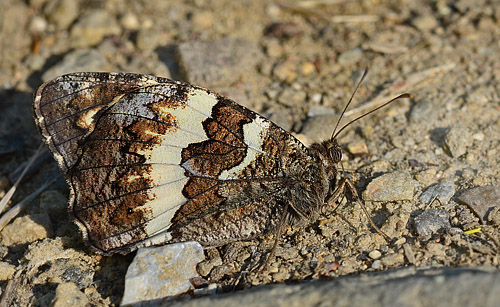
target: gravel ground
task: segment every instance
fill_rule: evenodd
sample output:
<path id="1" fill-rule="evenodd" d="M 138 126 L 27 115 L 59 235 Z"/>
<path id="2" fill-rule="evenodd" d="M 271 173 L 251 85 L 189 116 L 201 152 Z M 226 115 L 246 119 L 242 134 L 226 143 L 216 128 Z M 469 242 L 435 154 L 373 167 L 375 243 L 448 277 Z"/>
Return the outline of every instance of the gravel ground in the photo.
<path id="1" fill-rule="evenodd" d="M 359 203 L 347 198 L 311 225 L 286 228 L 267 270 L 246 273 L 274 243 L 273 235 L 205 250 L 206 260 L 197 268 L 202 277 L 238 302 L 240 293 L 234 290 L 272 283 L 290 283 L 362 276 L 411 267 L 417 271 L 421 268 L 462 267 L 484 268 L 498 279 L 500 239 L 500 56 L 500 7 L 494 0 L 424 1 L 204 1 L 158 1 L 2 0 L 0 31 L 0 165 L 0 197 L 6 193 L 41 142 L 32 117 L 32 93 L 43 82 L 61 74 L 76 71 L 123 71 L 151 74 L 186 81 L 219 92 L 273 120 L 306 143 L 328 138 L 342 109 L 366 67 L 371 70 L 344 119 L 345 123 L 403 92 L 411 92 L 415 98 L 400 100 L 349 127 L 338 139 L 345 150 L 343 166 L 365 201 L 371 219 L 393 240 L 389 244 L 371 226 Z M 91 253 L 83 243 L 77 229 L 65 212 L 68 189 L 55 163 L 47 153 L 40 157 L 14 194 L 12 206 L 53 178 L 57 179 L 16 218 L 0 232 L 0 285 L 3 305 L 65 305 L 65 295 L 72 299 L 71 305 L 117 306 L 123 294 L 125 271 L 135 255 L 104 257 Z M 474 275 L 492 288 L 495 280 L 490 273 Z M 468 283 L 460 283 L 446 291 L 451 295 L 461 293 Z M 422 280 L 407 278 L 405 285 L 418 287 Z M 270 288 L 282 295 L 293 288 Z M 395 280 L 380 281 L 374 292 Z M 405 304 L 412 305 L 417 296 L 407 296 Z M 366 284 L 361 283 L 358 291 L 366 291 Z M 448 303 L 446 296 L 436 303 Z M 258 290 L 247 294 L 259 296 Z"/>

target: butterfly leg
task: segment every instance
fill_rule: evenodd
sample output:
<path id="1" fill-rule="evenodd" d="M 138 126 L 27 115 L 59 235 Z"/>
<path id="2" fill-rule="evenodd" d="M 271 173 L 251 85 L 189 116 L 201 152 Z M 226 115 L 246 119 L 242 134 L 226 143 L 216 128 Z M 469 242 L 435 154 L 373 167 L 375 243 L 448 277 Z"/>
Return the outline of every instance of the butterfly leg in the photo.
<path id="1" fill-rule="evenodd" d="M 347 187 L 357 201 L 358 201 L 367 217 L 370 223 L 370 224 L 388 243 L 392 241 L 392 239 L 387 235 L 375 224 L 371 218 L 369 213 L 364 203 L 360 197 L 352 181 L 347 178 L 344 178 L 344 182 L 346 183 Z"/>
<path id="2" fill-rule="evenodd" d="M 232 285 L 233 291 L 237 287 L 242 280 L 244 275 L 253 272 L 262 272 L 266 270 L 268 265 L 269 265 L 270 261 L 274 256 L 277 245 L 281 237 L 281 234 L 286 223 L 288 214 L 289 204 L 287 203 L 284 207 L 279 222 L 276 226 L 275 231 L 275 236 L 273 245 L 269 253 L 265 258 L 264 262 L 262 262 L 262 258 L 257 261 L 257 263 L 251 264 L 249 269 L 243 270 L 239 273 L 238 277 L 236 277 Z"/>
<path id="3" fill-rule="evenodd" d="M 279 241 L 281 237 L 281 234 L 286 223 L 288 212 L 289 205 L 290 204 L 286 203 L 278 225 L 277 224 L 275 235 L 275 239 L 272 247 L 266 259 L 261 268 L 262 271 L 266 269 L 271 259 L 274 257 L 276 248 Z"/>
<path id="4" fill-rule="evenodd" d="M 340 180 L 340 183 L 336 188 L 333 193 L 328 199 L 326 202 L 326 205 L 331 206 L 333 206 L 340 196 L 345 196 L 346 182 L 346 181 L 345 177 Z"/>

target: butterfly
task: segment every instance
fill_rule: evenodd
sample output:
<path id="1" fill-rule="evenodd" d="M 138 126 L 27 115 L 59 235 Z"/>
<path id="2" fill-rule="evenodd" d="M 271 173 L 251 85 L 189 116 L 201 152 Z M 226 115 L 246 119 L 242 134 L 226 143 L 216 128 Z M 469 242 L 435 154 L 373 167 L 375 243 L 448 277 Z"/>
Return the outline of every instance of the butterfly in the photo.
<path id="1" fill-rule="evenodd" d="M 329 139 L 306 147 L 292 135 L 267 119 L 221 95 L 193 85 L 154 76 L 126 73 L 104 73 L 84 72 L 60 76 L 40 86 L 34 97 L 34 117 L 43 139 L 51 151 L 70 187 L 68 207 L 69 216 L 79 227 L 85 240 L 94 251 L 102 254 L 127 253 L 141 247 L 185 241 L 197 241 L 206 246 L 219 246 L 230 242 L 253 238 L 278 228 L 284 223 L 311 223 L 319 217 L 320 209 L 343 193 L 344 185 L 339 182 L 337 166 L 342 157 L 342 151 L 334 135 Z"/>

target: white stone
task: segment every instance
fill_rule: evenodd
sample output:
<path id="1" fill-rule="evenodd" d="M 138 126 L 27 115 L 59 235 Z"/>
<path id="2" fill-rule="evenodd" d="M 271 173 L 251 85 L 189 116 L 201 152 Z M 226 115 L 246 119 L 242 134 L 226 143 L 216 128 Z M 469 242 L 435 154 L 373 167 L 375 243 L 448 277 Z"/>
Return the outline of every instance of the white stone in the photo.
<path id="1" fill-rule="evenodd" d="M 151 247 L 139 249 L 133 261 L 129 267 L 125 279 L 125 289 L 121 305 L 137 304 L 174 296 L 184 293 L 192 289 L 191 279 L 195 277 L 199 276 L 196 270 L 196 264 L 204 260 L 204 255 L 202 246 L 197 242 L 183 242 L 157 247 Z"/>

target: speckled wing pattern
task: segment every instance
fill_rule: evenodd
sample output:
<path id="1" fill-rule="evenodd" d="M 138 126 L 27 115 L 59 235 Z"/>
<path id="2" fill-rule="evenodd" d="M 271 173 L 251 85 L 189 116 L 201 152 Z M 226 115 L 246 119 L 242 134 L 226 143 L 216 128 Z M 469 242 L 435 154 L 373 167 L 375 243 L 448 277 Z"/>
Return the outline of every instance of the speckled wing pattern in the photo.
<path id="1" fill-rule="evenodd" d="M 127 253 L 139 247 L 181 241 L 194 240 L 206 245 L 220 245 L 231 241 L 250 238 L 275 227 L 287 202 L 291 173 L 298 163 L 312 159 L 306 148 L 291 135 L 263 117 L 224 97 L 202 88 L 164 78 L 126 73 L 74 73 L 59 77 L 42 85 L 35 95 L 34 110 L 37 126 L 70 185 L 69 213 L 81 230 L 85 239 L 95 251 L 106 254 Z"/>

